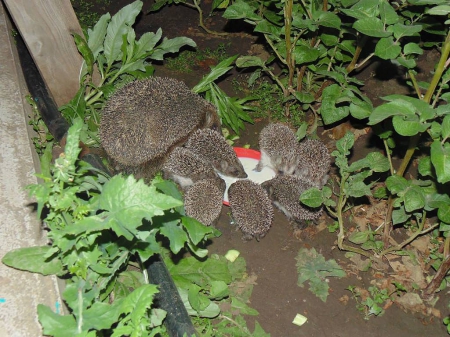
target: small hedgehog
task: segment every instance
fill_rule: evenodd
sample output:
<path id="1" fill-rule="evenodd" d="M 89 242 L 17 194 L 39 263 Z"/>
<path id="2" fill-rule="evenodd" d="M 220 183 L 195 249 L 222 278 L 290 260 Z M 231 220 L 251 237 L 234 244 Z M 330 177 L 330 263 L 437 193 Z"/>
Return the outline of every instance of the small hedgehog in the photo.
<path id="1" fill-rule="evenodd" d="M 239 229 L 242 231 L 243 235 L 242 239 L 246 241 L 250 240 L 254 237 L 258 241 L 266 235 L 272 224 L 274 214 L 272 205 L 265 190 L 258 184 L 249 180 L 238 180 L 229 186 L 228 194 L 229 204 L 231 209 L 232 217 Z"/>
<path id="2" fill-rule="evenodd" d="M 293 174 L 295 169 L 299 163 L 299 159 L 297 150 L 298 146 L 298 141 L 294 132 L 286 125 L 278 123 L 273 123 L 268 125 L 261 131 L 259 139 L 259 144 L 261 155 L 260 160 L 254 170 L 260 172 L 263 167 L 267 166 L 274 170 L 278 174 Z"/>
<path id="3" fill-rule="evenodd" d="M 267 192 L 274 205 L 286 215 L 296 229 L 304 229 L 307 225 L 306 220 L 316 220 L 320 217 L 322 210 L 320 209 L 311 209 L 300 202 L 299 198 L 302 193 L 313 186 L 311 183 L 297 176 L 289 175 L 281 175 L 265 182 L 261 185 Z"/>
<path id="4" fill-rule="evenodd" d="M 299 143 L 298 150 L 300 161 L 295 170 L 294 175 L 298 176 L 310 182 L 316 187 L 321 188 L 325 185 L 328 179 L 328 174 L 331 164 L 329 151 L 323 142 L 319 140 L 306 139 Z"/>
<path id="5" fill-rule="evenodd" d="M 197 181 L 204 179 L 220 179 L 212 166 L 212 165 L 205 161 L 188 149 L 183 147 L 176 147 L 169 155 L 162 167 L 163 177 L 166 179 L 171 179 L 179 185 L 181 189 L 185 190 Z"/>
<path id="6" fill-rule="evenodd" d="M 188 189 L 184 197 L 184 204 L 186 215 L 195 219 L 207 226 L 215 226 L 220 216 L 222 208 L 224 191 L 225 191 L 225 183 L 220 177 L 215 179 L 205 179 L 197 181 L 190 187 Z"/>
<path id="7" fill-rule="evenodd" d="M 209 129 L 199 129 L 191 135 L 185 144 L 185 147 L 193 152 L 208 162 L 211 163 L 216 171 L 224 175 L 237 178 L 246 178 L 247 174 L 232 147 L 228 144 L 223 136 L 219 132 Z"/>
<path id="8" fill-rule="evenodd" d="M 183 82 L 171 78 L 153 77 L 148 79 L 133 81 L 117 91 L 109 98 L 102 113 L 99 131 L 101 143 L 108 156 L 114 160 L 122 170 L 131 165 L 130 171 L 139 171 L 144 169 L 135 167 L 148 163 L 166 155 L 173 148 L 184 143 L 192 132 L 200 128 L 220 129 L 220 119 L 214 106 L 210 103 L 191 91 Z"/>

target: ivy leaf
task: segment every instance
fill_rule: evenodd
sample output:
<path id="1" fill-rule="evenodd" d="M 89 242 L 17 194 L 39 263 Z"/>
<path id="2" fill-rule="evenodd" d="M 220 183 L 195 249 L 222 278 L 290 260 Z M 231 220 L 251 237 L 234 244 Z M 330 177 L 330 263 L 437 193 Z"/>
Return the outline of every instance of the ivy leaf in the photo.
<path id="1" fill-rule="evenodd" d="M 438 182 L 442 184 L 447 183 L 450 179 L 450 144 L 446 143 L 443 145 L 436 139 L 431 146 L 431 161 L 435 169 L 437 177 Z"/>
<path id="2" fill-rule="evenodd" d="M 8 252 L 3 256 L 2 261 L 5 265 L 12 267 L 16 269 L 23 270 L 44 275 L 62 275 L 63 271 L 63 267 L 59 258 L 48 258 L 47 253 L 52 251 L 52 246 L 34 246 L 32 247 L 27 247 L 15 249 Z"/>
<path id="3" fill-rule="evenodd" d="M 38 304 L 37 310 L 39 321 L 43 328 L 43 334 L 49 336 L 58 337 L 75 336 L 79 334 L 77 323 L 73 315 L 60 315 L 55 313 L 48 307 L 42 304 Z"/>

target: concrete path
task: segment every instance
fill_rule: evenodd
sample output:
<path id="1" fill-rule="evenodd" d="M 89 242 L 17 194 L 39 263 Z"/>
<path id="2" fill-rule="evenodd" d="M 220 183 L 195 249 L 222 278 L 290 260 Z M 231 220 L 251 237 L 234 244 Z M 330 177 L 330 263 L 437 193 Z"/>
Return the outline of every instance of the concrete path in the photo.
<path id="1" fill-rule="evenodd" d="M 30 138 L 27 117 L 31 111 L 30 107 L 25 100 L 27 92 L 17 55 L 14 43 L 11 37 L 11 28 L 3 6 L 0 1 L 0 158 L 0 259 L 9 251 L 15 248 L 42 245 L 46 243 L 45 235 L 37 218 L 30 205 L 33 201 L 24 189 L 26 185 L 36 183 L 35 168 L 39 166 Z M 44 277 L 40 275 L 12 269 L 0 263 L 0 335 L 7 337 L 33 337 L 42 336 L 42 330 L 37 317 L 37 305 L 42 303 L 56 311 L 60 310 L 61 305 L 56 277 Z"/>

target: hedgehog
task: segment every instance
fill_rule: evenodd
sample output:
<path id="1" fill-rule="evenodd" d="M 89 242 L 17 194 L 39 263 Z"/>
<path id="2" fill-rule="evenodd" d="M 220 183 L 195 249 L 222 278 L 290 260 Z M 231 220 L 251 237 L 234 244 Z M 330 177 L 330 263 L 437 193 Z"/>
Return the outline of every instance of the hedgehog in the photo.
<path id="1" fill-rule="evenodd" d="M 238 180 L 229 187 L 228 193 L 229 205 L 231 210 L 231 214 L 234 221 L 243 234 L 242 241 L 248 241 L 254 238 L 258 241 L 265 236 L 271 227 L 274 215 L 271 202 L 265 190 L 258 184 L 250 180 Z"/>
<path id="2" fill-rule="evenodd" d="M 207 226 L 215 226 L 220 216 L 222 208 L 224 191 L 225 191 L 225 182 L 220 178 L 219 177 L 212 179 L 204 179 L 196 182 L 188 188 L 184 196 L 184 206 L 186 215 L 195 219 Z"/>
<path id="3" fill-rule="evenodd" d="M 185 147 L 193 152 L 208 162 L 211 163 L 215 170 L 223 175 L 238 178 L 246 178 L 247 174 L 244 169 L 242 164 L 231 146 L 226 141 L 224 137 L 218 132 L 211 129 L 199 129 L 191 135 L 185 144 Z"/>
<path id="4" fill-rule="evenodd" d="M 145 166 L 152 168 L 152 162 L 159 164 L 170 151 L 175 147 L 183 144 L 192 132 L 200 128 L 220 129 L 220 119 L 214 106 L 210 103 L 191 91 L 184 83 L 174 79 L 163 77 L 153 77 L 148 79 L 134 81 L 126 85 L 114 93 L 108 100 L 102 112 L 99 130 L 101 144 L 107 154 L 117 165 L 121 170 L 138 171 L 145 170 Z"/>
<path id="5" fill-rule="evenodd" d="M 163 177 L 166 179 L 170 179 L 177 183 L 183 191 L 185 190 L 197 181 L 204 179 L 220 179 L 211 164 L 205 161 L 187 148 L 181 147 L 176 147 L 169 155 L 162 167 Z"/>
<path id="6" fill-rule="evenodd" d="M 266 126 L 260 133 L 259 142 L 261 157 L 254 171 L 260 172 L 263 167 L 267 166 L 272 169 L 278 174 L 293 174 L 299 163 L 298 148 L 298 141 L 296 135 L 288 126 L 278 123 L 273 123 Z"/>
<path id="7" fill-rule="evenodd" d="M 272 179 L 264 182 L 260 186 L 267 192 L 269 197 L 272 201 L 274 206 L 284 213 L 294 226 L 294 229 L 302 229 L 306 227 L 308 220 L 317 220 L 320 216 L 322 212 L 322 208 L 316 209 L 312 209 L 301 203 L 299 199 L 302 193 L 313 186 L 313 184 L 297 176 L 291 175 L 279 175 Z"/>
<path id="8" fill-rule="evenodd" d="M 331 163 L 329 151 L 323 142 L 319 140 L 306 139 L 299 143 L 298 150 L 300 161 L 295 170 L 294 175 L 298 176 L 312 183 L 315 187 L 322 188 L 326 183 L 328 179 L 328 173 L 330 169 Z"/>

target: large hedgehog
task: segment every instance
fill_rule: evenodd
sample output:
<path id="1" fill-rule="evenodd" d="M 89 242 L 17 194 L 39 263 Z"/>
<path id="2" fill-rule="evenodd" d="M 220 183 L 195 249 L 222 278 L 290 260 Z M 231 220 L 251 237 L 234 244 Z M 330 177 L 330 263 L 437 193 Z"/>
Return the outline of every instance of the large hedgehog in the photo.
<path id="1" fill-rule="evenodd" d="M 298 155 L 301 159 L 295 170 L 294 174 L 310 182 L 315 186 L 321 188 L 325 185 L 328 179 L 328 174 L 331 164 L 330 155 L 328 150 L 323 141 L 317 140 L 306 139 L 299 143 L 298 151 Z"/>
<path id="2" fill-rule="evenodd" d="M 254 170 L 259 172 L 266 166 L 271 168 L 278 174 L 293 174 L 299 162 L 298 149 L 298 141 L 293 131 L 286 125 L 278 123 L 268 124 L 261 132 L 259 139 L 259 145 L 261 154 L 261 158 Z"/>
<path id="3" fill-rule="evenodd" d="M 279 175 L 272 179 L 264 182 L 261 186 L 267 191 L 269 197 L 272 201 L 274 205 L 286 215 L 296 229 L 304 229 L 307 225 L 307 220 L 317 220 L 320 216 L 322 212 L 322 208 L 316 209 L 311 209 L 300 202 L 299 198 L 302 193 L 313 186 L 313 184 L 297 176 L 289 175 Z"/>
<path id="4" fill-rule="evenodd" d="M 171 179 L 179 185 L 181 189 L 185 190 L 197 181 L 204 179 L 220 179 L 211 164 L 205 161 L 188 149 L 183 147 L 176 147 L 170 154 L 162 167 L 163 177 L 166 179 Z"/>
<path id="5" fill-rule="evenodd" d="M 175 146 L 182 145 L 193 131 L 202 128 L 220 129 L 220 119 L 214 106 L 193 92 L 182 82 L 171 78 L 153 77 L 148 79 L 131 82 L 120 89 L 109 98 L 102 113 L 99 132 L 101 144 L 118 169 L 132 173 L 138 172 L 145 177 L 145 170 L 157 171 L 166 156 Z M 153 165 L 159 165 L 156 169 Z"/>
<path id="6" fill-rule="evenodd" d="M 185 144 L 185 147 L 190 150 L 209 163 L 216 169 L 216 171 L 224 175 L 237 178 L 246 178 L 247 174 L 233 149 L 226 141 L 222 134 L 216 131 L 209 129 L 201 129 L 194 132 L 189 138 Z"/>
<path id="7" fill-rule="evenodd" d="M 233 219 L 240 230 L 242 231 L 243 235 L 242 239 L 246 241 L 250 240 L 254 237 L 258 241 L 266 235 L 272 224 L 274 214 L 271 202 L 265 190 L 258 184 L 249 180 L 238 180 L 229 186 L 228 195 L 229 203 Z"/>
<path id="8" fill-rule="evenodd" d="M 196 182 L 188 188 L 184 196 L 184 204 L 186 215 L 195 219 L 207 226 L 214 226 L 217 222 L 220 216 L 222 208 L 224 191 L 226 187 L 224 181 L 220 178 L 216 178 L 214 179 L 204 179 Z"/>

